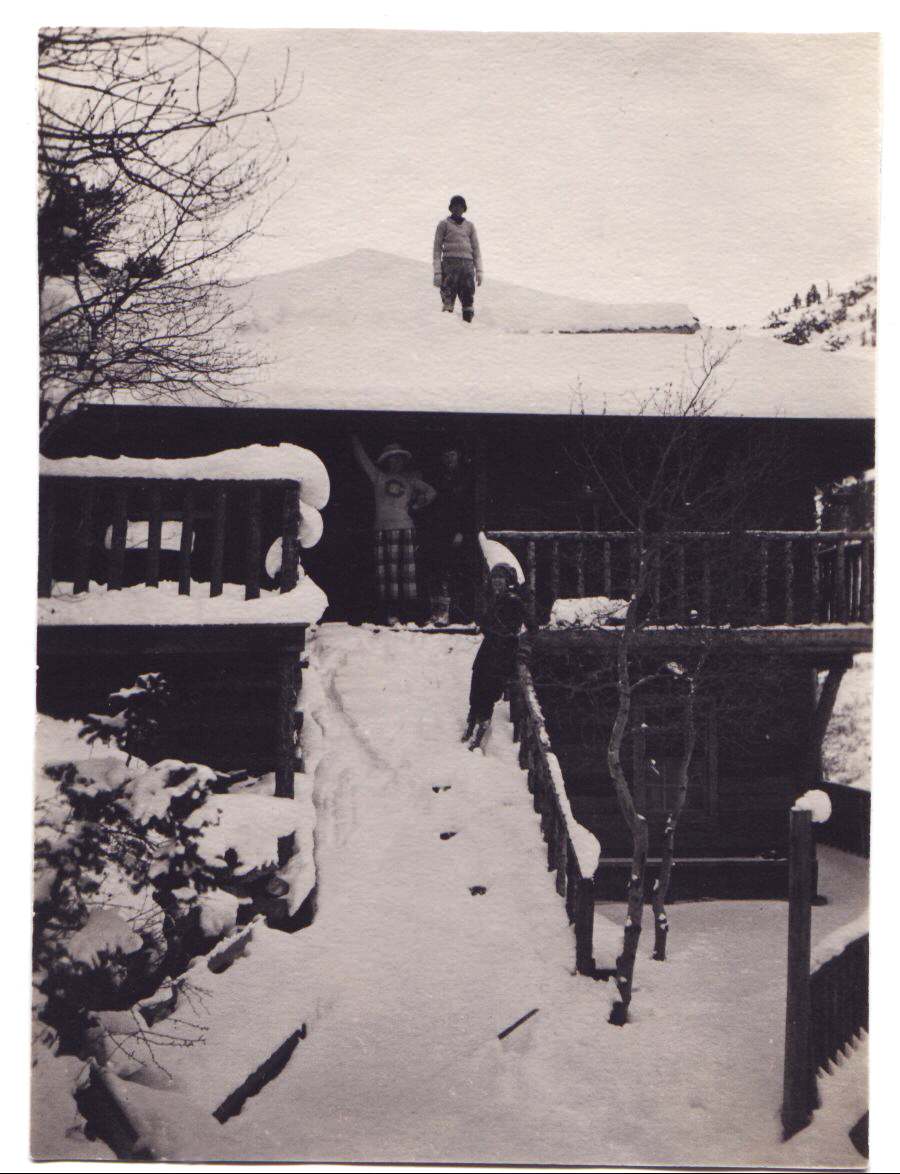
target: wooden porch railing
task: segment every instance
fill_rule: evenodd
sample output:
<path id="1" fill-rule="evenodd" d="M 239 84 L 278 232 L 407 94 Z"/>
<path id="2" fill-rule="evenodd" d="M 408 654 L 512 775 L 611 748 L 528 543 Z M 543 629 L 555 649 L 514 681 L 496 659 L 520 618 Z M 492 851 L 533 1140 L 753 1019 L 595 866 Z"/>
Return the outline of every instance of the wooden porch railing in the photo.
<path id="1" fill-rule="evenodd" d="M 165 576 L 177 581 L 179 594 L 189 595 L 198 582 L 208 582 L 209 596 L 221 595 L 225 581 L 243 584 L 245 599 L 259 598 L 265 547 L 280 534 L 283 554 L 279 582 L 282 593 L 291 590 L 298 582 L 300 487 L 298 481 L 200 480 L 47 476 L 40 477 L 38 595 L 50 597 L 54 582 L 71 580 L 75 593 L 88 592 L 91 582 L 105 582 L 108 590 L 120 590 L 127 579 L 158 587 L 162 571 L 162 522 L 177 521 L 182 527 L 176 563 Z M 146 523 L 146 540 L 140 550 L 127 550 L 129 522 Z"/>
<path id="2" fill-rule="evenodd" d="M 542 832 L 547 845 L 548 868 L 556 871 L 556 890 L 564 899 L 570 923 L 574 926 L 577 973 L 593 976 L 593 919 L 594 897 L 593 875 L 599 859 L 599 846 L 593 836 L 574 820 L 569 804 L 559 763 L 550 748 L 550 743 L 530 672 L 526 665 L 520 664 L 510 685 L 510 707 L 515 739 L 519 744 L 519 765 L 527 770 L 528 786 L 533 796 L 534 808 L 540 815 Z"/>
<path id="3" fill-rule="evenodd" d="M 760 531 L 674 532 L 644 536 L 650 556 L 646 619 L 653 624 L 787 625 L 873 622 L 873 535 L 871 531 Z M 639 533 L 626 531 L 551 531 L 489 530 L 488 536 L 508 545 L 520 561 L 538 608 L 548 609 L 555 598 L 600 596 L 630 598 L 638 576 Z"/>
<path id="4" fill-rule="evenodd" d="M 850 934 L 850 940 L 827 954 L 817 966 L 812 964 L 811 937 L 811 910 L 814 850 L 810 811 L 796 810 L 790 811 L 790 852 L 787 986 L 782 1124 L 786 1139 L 807 1125 L 819 1103 L 816 1072 L 828 1066 L 868 1025 L 868 932 Z"/>

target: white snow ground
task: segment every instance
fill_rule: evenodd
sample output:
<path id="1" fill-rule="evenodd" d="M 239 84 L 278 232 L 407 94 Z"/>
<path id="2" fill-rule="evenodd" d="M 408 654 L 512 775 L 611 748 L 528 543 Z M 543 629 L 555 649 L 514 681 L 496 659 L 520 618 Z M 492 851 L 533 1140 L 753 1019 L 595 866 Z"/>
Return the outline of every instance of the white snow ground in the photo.
<path id="1" fill-rule="evenodd" d="M 669 962 L 652 963 L 646 934 L 635 975 L 634 1022 L 622 1029 L 607 1025 L 611 987 L 573 974 L 574 940 L 554 885 L 503 705 L 498 706 L 486 756 L 470 753 L 458 740 L 477 637 L 324 625 L 310 640 L 311 670 L 304 675 L 305 751 L 317 809 L 318 914 L 312 926 L 292 936 L 259 929 L 247 955 L 218 977 L 204 970 L 195 1014 L 204 1020 L 206 1044 L 166 1049 L 161 1059 L 176 1081 L 170 1094 L 130 1082 L 121 1082 L 162 1156 L 190 1161 L 230 1159 L 720 1165 L 863 1165 L 845 1135 L 866 1107 L 863 1048 L 820 1082 L 824 1104 L 811 1127 L 782 1145 L 778 1115 L 781 1089 L 787 908 L 783 902 L 710 902 L 672 906 Z M 866 862 L 826 849 L 821 856 L 822 887 L 833 903 L 813 911 L 815 941 L 862 914 L 866 904 Z M 283 1072 L 223 1126 L 211 1117 L 212 1108 L 302 1022 L 309 1029 Z M 624 908 L 604 905 L 597 910 L 595 952 L 600 963 L 615 955 Z M 497 1034 L 536 1007 L 538 1012 L 500 1042 Z"/>

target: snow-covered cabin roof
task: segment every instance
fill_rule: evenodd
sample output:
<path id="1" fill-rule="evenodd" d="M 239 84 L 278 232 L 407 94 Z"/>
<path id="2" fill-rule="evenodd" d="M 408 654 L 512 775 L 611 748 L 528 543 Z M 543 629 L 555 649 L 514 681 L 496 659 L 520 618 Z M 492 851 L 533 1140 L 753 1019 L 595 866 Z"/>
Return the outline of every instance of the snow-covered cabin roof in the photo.
<path id="1" fill-rule="evenodd" d="M 719 374 L 717 415 L 764 417 L 872 417 L 874 413 L 874 349 L 830 353 L 811 347 L 786 345 L 764 330 L 676 333 L 696 323 L 685 306 L 608 306 L 545 294 L 492 279 L 489 271 L 475 298 L 475 320 L 470 326 L 441 310 L 429 260 L 417 261 L 369 249 L 255 280 L 240 290 L 239 337 L 271 362 L 254 373 L 243 402 L 261 407 L 443 412 L 634 414 L 654 389 L 680 384 L 701 369 L 702 347 L 734 348 Z"/>

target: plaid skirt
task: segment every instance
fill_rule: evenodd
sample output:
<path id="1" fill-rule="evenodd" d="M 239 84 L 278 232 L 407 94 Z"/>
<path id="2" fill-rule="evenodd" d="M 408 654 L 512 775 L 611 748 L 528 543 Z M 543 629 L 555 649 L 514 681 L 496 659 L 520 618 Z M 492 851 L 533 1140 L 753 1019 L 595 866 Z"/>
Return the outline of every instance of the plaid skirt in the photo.
<path id="1" fill-rule="evenodd" d="M 417 598 L 416 563 L 416 540 L 415 529 L 401 530 L 377 530 L 374 535 L 376 579 L 379 598 L 384 601 L 403 599 L 414 602 Z"/>

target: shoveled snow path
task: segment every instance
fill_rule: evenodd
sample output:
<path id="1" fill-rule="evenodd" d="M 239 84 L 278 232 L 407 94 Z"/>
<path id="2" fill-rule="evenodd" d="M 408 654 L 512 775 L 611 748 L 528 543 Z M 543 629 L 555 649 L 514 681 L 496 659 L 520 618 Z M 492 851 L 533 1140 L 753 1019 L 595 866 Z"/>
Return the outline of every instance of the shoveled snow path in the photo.
<path id="1" fill-rule="evenodd" d="M 786 906 L 780 902 L 712 902 L 674 907 L 670 962 L 652 964 L 642 944 L 636 979 L 634 1022 L 623 1030 L 607 1025 L 610 986 L 572 975 L 573 941 L 546 859 L 503 707 L 498 706 L 487 756 L 471 754 L 458 741 L 475 638 L 323 626 L 311 642 L 311 671 L 304 676 L 305 747 L 315 779 L 320 904 L 315 924 L 296 936 L 296 992 L 271 991 L 272 1000 L 292 999 L 310 1028 L 282 1075 L 250 1102 L 226 1130 L 236 1157 L 388 1161 L 739 1164 L 860 1164 L 845 1135 L 866 1102 L 862 1073 L 825 1101 L 831 1128 L 814 1125 L 783 1147 L 778 1122 L 783 1031 Z M 859 913 L 865 902 L 865 863 L 823 852 L 823 880 L 834 902 L 815 913 L 817 937 Z M 619 938 L 622 909 L 598 910 L 597 956 Z M 539 1012 L 501 1042 L 496 1034 L 533 1008 Z"/>

